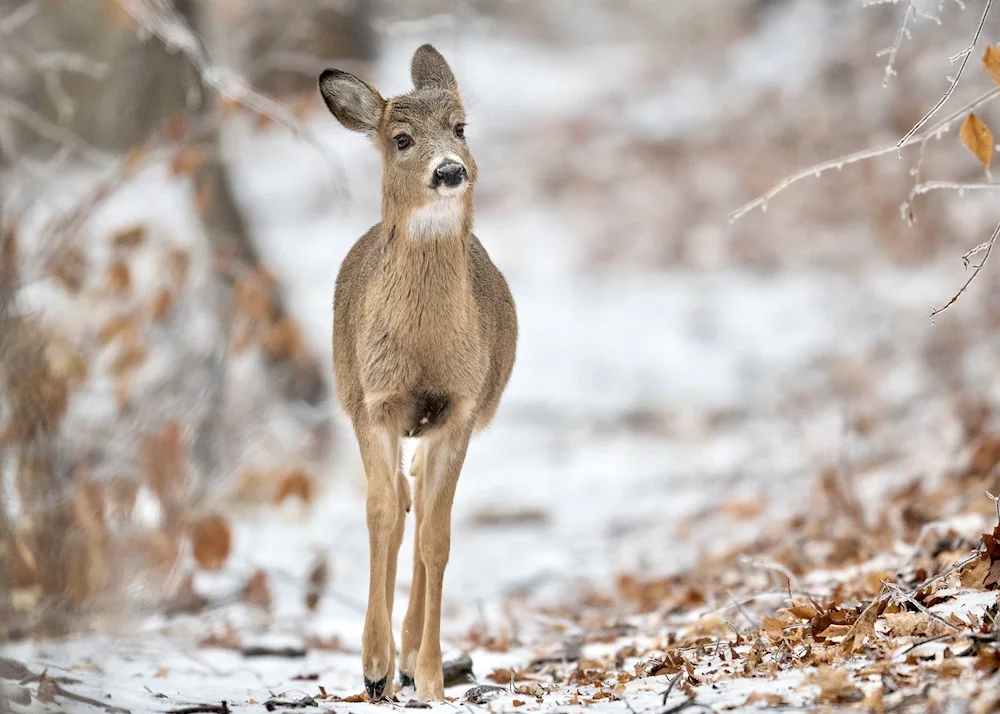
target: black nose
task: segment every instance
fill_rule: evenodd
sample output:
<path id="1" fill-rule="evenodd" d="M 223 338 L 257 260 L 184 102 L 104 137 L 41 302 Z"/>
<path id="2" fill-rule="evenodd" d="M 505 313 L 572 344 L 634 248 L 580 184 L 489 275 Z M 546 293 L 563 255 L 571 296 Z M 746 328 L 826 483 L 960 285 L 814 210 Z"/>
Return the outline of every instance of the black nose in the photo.
<path id="1" fill-rule="evenodd" d="M 448 187 L 458 187 L 467 177 L 467 173 L 466 169 L 462 164 L 455 162 L 445 162 L 438 166 L 434 173 L 434 180 L 435 188 L 442 184 Z"/>

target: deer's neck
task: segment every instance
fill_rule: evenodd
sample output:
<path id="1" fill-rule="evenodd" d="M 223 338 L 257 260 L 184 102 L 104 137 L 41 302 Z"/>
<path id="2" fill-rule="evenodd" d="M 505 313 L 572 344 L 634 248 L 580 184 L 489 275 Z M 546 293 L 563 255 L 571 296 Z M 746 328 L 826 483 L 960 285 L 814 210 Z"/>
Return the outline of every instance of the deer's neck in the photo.
<path id="1" fill-rule="evenodd" d="M 409 241 L 450 241 L 458 238 L 467 241 L 472 229 L 473 205 L 472 191 L 470 187 L 461 196 L 437 198 L 417 207 L 396 205 L 386 197 L 383 201 L 383 224 L 391 228 L 394 235 Z"/>
<path id="2" fill-rule="evenodd" d="M 472 224 L 472 207 L 471 190 L 465 195 L 450 199 L 442 199 L 408 211 L 384 210 L 383 217 L 384 244 L 383 257 L 386 262 L 386 275 L 396 286 L 394 293 L 419 296 L 422 301 L 436 302 L 458 300 L 471 289 L 468 261 L 468 249 Z"/>

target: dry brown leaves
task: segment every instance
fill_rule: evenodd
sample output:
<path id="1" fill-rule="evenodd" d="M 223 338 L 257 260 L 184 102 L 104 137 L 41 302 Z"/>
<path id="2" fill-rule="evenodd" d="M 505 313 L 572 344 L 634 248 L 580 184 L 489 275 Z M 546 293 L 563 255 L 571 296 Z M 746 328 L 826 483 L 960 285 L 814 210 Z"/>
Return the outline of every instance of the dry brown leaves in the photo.
<path id="1" fill-rule="evenodd" d="M 851 681 L 847 670 L 824 665 L 819 667 L 815 674 L 807 677 L 806 684 L 819 687 L 818 701 L 825 703 L 845 703 L 861 701 L 863 697 L 860 691 Z"/>
<path id="2" fill-rule="evenodd" d="M 962 586 L 978 590 L 991 590 L 996 589 L 1000 580 L 1000 523 L 992 533 L 983 534 L 983 548 L 980 557 L 961 570 L 960 578 Z"/>
<path id="3" fill-rule="evenodd" d="M 320 555 L 315 559 L 310 571 L 307 581 L 305 592 L 305 604 L 309 612 L 315 612 L 319 603 L 326 591 L 330 578 L 330 570 L 326 556 Z"/>
<path id="4" fill-rule="evenodd" d="M 220 570 L 228 558 L 231 550 L 231 534 L 228 522 L 224 517 L 218 514 L 211 514 L 196 521 L 191 529 L 191 539 L 193 554 L 199 566 L 204 570 L 213 571 Z"/>
<path id="5" fill-rule="evenodd" d="M 313 494 L 313 481 L 301 470 L 292 470 L 281 475 L 279 484 L 273 500 L 274 504 L 279 505 L 289 499 L 296 498 L 307 504 L 311 502 Z"/>
<path id="6" fill-rule="evenodd" d="M 267 611 L 271 609 L 273 600 L 267 573 L 262 570 L 257 570 L 250 577 L 244 587 L 241 594 L 243 601 L 251 605 Z"/>

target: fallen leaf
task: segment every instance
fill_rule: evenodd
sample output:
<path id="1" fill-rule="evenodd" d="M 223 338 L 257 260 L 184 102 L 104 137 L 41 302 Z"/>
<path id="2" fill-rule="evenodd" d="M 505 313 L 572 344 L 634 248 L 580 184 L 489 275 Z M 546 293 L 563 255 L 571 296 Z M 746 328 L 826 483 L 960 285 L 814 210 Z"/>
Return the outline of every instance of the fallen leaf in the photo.
<path id="1" fill-rule="evenodd" d="M 975 561 L 967 566 L 961 571 L 960 580 L 963 587 L 980 590 L 984 589 L 984 583 L 986 576 L 990 573 L 991 563 L 988 558 L 984 558 Z"/>
<path id="2" fill-rule="evenodd" d="M 735 521 L 745 521 L 756 517 L 761 513 L 765 505 L 763 500 L 758 498 L 734 498 L 728 499 L 722 503 L 719 510 L 720 514 L 728 520 Z"/>
<path id="3" fill-rule="evenodd" d="M 191 539 L 194 557 L 201 568 L 211 571 L 218 571 L 228 558 L 231 547 L 231 533 L 228 523 L 221 515 L 213 514 L 200 519 L 192 528 Z"/>
<path id="4" fill-rule="evenodd" d="M 321 554 L 316 556 L 315 560 L 308 576 L 305 597 L 305 601 L 307 608 L 310 612 L 315 612 L 319 602 L 325 592 L 330 576 L 328 563 L 326 557 Z"/>
<path id="5" fill-rule="evenodd" d="M 131 282 L 130 270 L 124 261 L 120 260 L 115 260 L 109 266 L 106 275 L 106 281 L 107 289 L 113 294 L 126 295 L 130 292 Z"/>
<path id="6" fill-rule="evenodd" d="M 169 668 L 164 667 L 159 669 L 153 676 L 155 678 L 165 678 L 169 677 L 170 672 Z"/>
<path id="7" fill-rule="evenodd" d="M 54 702 L 55 696 L 55 685 L 53 681 L 46 676 L 44 674 L 38 684 L 36 695 L 39 701 L 46 703 L 50 703 Z"/>
<path id="8" fill-rule="evenodd" d="M 791 623 L 779 618 L 765 617 L 763 620 L 763 628 L 768 637 L 774 641 L 779 641 L 783 638 L 784 632 L 784 628 Z"/>
<path id="9" fill-rule="evenodd" d="M 758 703 L 764 704 L 768 707 L 786 706 L 788 703 L 784 697 L 773 693 L 763 693 L 760 692 L 749 695 L 742 706 Z"/>
<path id="10" fill-rule="evenodd" d="M 159 290 L 152 300 L 150 308 L 150 317 L 155 322 L 160 322 L 170 311 L 174 303 L 174 299 L 173 295 L 169 289 L 165 287 Z"/>
<path id="11" fill-rule="evenodd" d="M 974 113 L 970 113 L 961 127 L 959 135 L 962 142 L 976 157 L 987 169 L 991 162 L 994 146 L 993 136 L 988 126 Z"/>
<path id="12" fill-rule="evenodd" d="M 257 570 L 248 580 L 242 591 L 242 599 L 247 603 L 265 610 L 270 610 L 272 603 L 272 597 L 267 574 L 264 570 Z"/>
<path id="13" fill-rule="evenodd" d="M 142 225 L 137 225 L 125 228 L 119 230 L 112 235 L 111 241 L 114 247 L 118 249 L 133 249 L 141 245 L 145 242 L 147 231 L 146 227 Z"/>
<path id="14" fill-rule="evenodd" d="M 823 665 L 812 675 L 806 679 L 806 684 L 818 686 L 820 691 L 817 697 L 818 701 L 828 703 L 843 703 L 860 701 L 862 697 L 860 690 L 850 681 L 847 670 L 840 668 L 833 668 L 827 665 Z"/>
<path id="15" fill-rule="evenodd" d="M 88 259 L 83 250 L 74 245 L 68 245 L 57 251 L 49 268 L 50 275 L 72 293 L 78 293 L 82 287 L 88 271 Z"/>
<path id="16" fill-rule="evenodd" d="M 289 498 L 297 497 L 303 502 L 307 504 L 311 502 L 313 489 L 312 481 L 302 470 L 295 470 L 285 473 L 281 478 L 273 501 L 275 505 L 279 505 Z"/>
<path id="17" fill-rule="evenodd" d="M 888 626 L 890 636 L 908 637 L 925 635 L 934 636 L 946 629 L 943 625 L 924 614 L 919 612 L 904 612 L 895 614 L 886 614 L 882 617 Z"/>
<path id="18" fill-rule="evenodd" d="M 818 613 L 817 609 L 812 605 L 797 605 L 787 610 L 790 614 L 797 618 L 805 620 L 812 620 Z"/>
<path id="19" fill-rule="evenodd" d="M 123 175 L 127 178 L 134 176 L 140 169 L 146 161 L 149 153 L 149 148 L 147 144 L 143 144 L 133 147 L 128 151 L 123 161 L 122 168 Z"/>
<path id="20" fill-rule="evenodd" d="M 205 160 L 206 152 L 204 147 L 196 145 L 182 149 L 171 159 L 170 170 L 171 175 L 175 177 L 184 176 L 191 176 L 195 173 Z"/>
<path id="21" fill-rule="evenodd" d="M 874 626 L 879 613 L 880 600 L 873 600 L 862 613 L 846 634 L 844 641 L 840 644 L 839 655 L 849 658 L 857 650 L 864 646 L 865 639 L 875 640 Z"/>

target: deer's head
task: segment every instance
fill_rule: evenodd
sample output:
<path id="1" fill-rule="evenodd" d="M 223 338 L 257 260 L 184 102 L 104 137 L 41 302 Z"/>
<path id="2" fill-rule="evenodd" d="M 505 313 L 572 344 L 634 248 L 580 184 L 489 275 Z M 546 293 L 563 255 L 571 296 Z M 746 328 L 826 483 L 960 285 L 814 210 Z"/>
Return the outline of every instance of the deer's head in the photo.
<path id="1" fill-rule="evenodd" d="M 477 179 L 477 166 L 465 140 L 465 113 L 455 77 L 443 56 L 432 45 L 426 44 L 416 50 L 412 60 L 411 73 L 414 89 L 408 93 L 386 99 L 371 85 L 349 73 L 334 69 L 324 70 L 319 79 L 320 92 L 329 109 L 345 128 L 368 135 L 382 155 L 383 220 L 404 224 L 412 237 L 454 234 L 469 228 L 471 223 L 471 190 Z"/>

